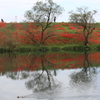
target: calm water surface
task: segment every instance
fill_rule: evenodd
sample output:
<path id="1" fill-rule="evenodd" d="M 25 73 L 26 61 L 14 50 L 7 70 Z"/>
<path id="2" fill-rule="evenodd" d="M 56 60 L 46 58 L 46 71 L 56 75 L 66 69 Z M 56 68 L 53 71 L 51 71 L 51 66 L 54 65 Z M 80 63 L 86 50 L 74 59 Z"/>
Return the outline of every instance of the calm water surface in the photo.
<path id="1" fill-rule="evenodd" d="M 94 53 L 90 53 L 86 52 L 84 53 L 45 53 L 47 54 L 42 53 L 32 54 L 33 53 L 25 54 L 0 54 L 0 99 L 3 100 L 100 100 L 100 53 L 96 52 Z"/>

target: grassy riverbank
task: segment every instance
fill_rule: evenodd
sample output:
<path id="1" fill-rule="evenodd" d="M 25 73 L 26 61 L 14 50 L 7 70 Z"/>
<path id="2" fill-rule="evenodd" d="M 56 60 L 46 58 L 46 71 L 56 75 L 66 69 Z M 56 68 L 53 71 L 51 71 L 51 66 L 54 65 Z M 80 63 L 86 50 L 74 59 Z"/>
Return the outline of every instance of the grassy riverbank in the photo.
<path id="1" fill-rule="evenodd" d="M 100 45 L 93 45 L 86 47 L 83 45 L 71 45 L 57 46 L 58 45 L 52 46 L 40 46 L 42 47 L 31 46 L 27 45 L 29 46 L 20 46 L 16 47 L 13 51 L 9 51 L 9 48 L 0 48 L 0 52 L 2 53 L 9 52 L 68 52 L 66 51 L 71 52 L 69 51 L 73 52 L 71 51 L 77 52 L 92 51 L 100 51 Z"/>
<path id="2" fill-rule="evenodd" d="M 51 51 L 55 52 L 62 51 L 80 51 L 89 50 L 96 51 L 100 51 L 100 23 L 96 23 L 96 25 L 95 29 L 91 35 L 90 34 L 89 41 L 90 43 L 89 48 L 84 46 L 84 38 L 82 34 L 82 27 L 79 26 L 71 23 L 53 23 L 50 28 L 49 33 L 48 32 L 44 34 L 44 38 L 50 34 L 54 35 L 54 36 L 49 38 L 44 42 L 44 46 L 36 46 L 36 45 L 33 41 L 32 43 L 31 37 L 33 36 L 35 38 L 33 38 L 39 45 L 40 39 L 40 35 L 42 34 L 38 34 L 32 23 L 2 23 L 4 24 L 0 23 L 2 26 L 0 28 L 0 52 L 7 52 L 12 51 L 23 52 L 36 51 L 40 51 L 44 52 Z M 32 36 L 26 30 L 25 29 L 31 30 L 31 31 Z"/>

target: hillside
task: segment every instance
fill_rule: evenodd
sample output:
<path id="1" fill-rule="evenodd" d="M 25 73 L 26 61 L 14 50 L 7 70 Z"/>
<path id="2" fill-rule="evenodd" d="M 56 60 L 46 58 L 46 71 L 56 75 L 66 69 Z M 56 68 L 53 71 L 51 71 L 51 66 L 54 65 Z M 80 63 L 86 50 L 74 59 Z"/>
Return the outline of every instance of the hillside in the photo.
<path id="1" fill-rule="evenodd" d="M 33 25 L 35 24 L 33 23 L 0 23 L 0 45 L 1 49 L 3 47 L 7 47 L 11 49 L 15 48 L 19 46 L 27 46 L 31 45 L 35 46 L 40 43 L 41 39 L 41 27 Z M 54 45 L 58 46 L 71 45 L 84 45 L 84 37 L 82 33 L 83 28 L 77 25 L 78 24 L 66 23 L 54 23 L 45 31 L 43 39 L 45 40 L 44 45 L 49 46 L 56 46 Z M 90 35 L 89 39 L 90 45 L 92 45 L 99 44 L 100 42 L 100 23 L 96 23 L 96 25 L 95 29 L 91 35 Z"/>

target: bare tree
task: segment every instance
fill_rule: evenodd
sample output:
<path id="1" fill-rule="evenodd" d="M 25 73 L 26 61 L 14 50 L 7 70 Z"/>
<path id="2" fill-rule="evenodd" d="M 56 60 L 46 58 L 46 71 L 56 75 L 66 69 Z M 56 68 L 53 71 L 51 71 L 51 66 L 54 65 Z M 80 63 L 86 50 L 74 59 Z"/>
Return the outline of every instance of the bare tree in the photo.
<path id="1" fill-rule="evenodd" d="M 46 0 L 45 2 L 41 1 L 35 3 L 32 9 L 27 11 L 25 14 L 25 17 L 29 20 L 34 22 L 36 26 L 40 26 L 41 28 L 40 35 L 41 33 L 40 45 L 43 45 L 46 40 L 51 37 L 55 35 L 51 33 L 53 32 L 49 32 L 48 30 L 50 29 L 52 22 L 54 22 L 54 18 L 55 18 L 62 13 L 63 9 L 64 8 L 62 8 L 51 0 Z M 43 36 L 45 35 L 45 31 L 48 35 L 47 36 Z"/>
<path id="2" fill-rule="evenodd" d="M 72 11 L 68 13 L 70 13 L 70 22 L 75 23 L 79 24 L 78 25 L 83 27 L 83 32 L 82 32 L 84 36 L 84 45 L 87 46 L 89 45 L 89 41 L 88 41 L 90 33 L 91 34 L 92 34 L 95 28 L 95 21 L 93 17 L 94 17 L 94 15 L 98 12 L 96 10 L 90 11 L 89 11 L 87 7 L 79 7 L 81 8 L 77 8 L 76 13 Z"/>

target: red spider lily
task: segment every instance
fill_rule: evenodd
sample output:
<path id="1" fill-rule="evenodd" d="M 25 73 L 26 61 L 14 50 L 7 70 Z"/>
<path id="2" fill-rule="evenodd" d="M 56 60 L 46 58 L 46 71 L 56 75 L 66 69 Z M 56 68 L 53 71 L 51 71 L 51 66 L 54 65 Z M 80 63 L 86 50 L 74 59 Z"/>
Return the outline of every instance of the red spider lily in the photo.
<path id="1" fill-rule="evenodd" d="M 100 28 L 97 29 L 100 30 Z"/>
<path id="2" fill-rule="evenodd" d="M 16 25 L 15 23 L 15 27 L 18 29 L 16 30 L 20 30 L 22 27 L 22 25 L 18 23 Z"/>
<path id="3" fill-rule="evenodd" d="M 69 34 L 62 34 L 59 36 L 63 37 L 68 38 L 72 38 L 76 35 L 74 34 L 72 34 L 68 33 Z"/>
<path id="4" fill-rule="evenodd" d="M 60 28 L 55 28 L 58 30 L 67 30 L 63 27 L 58 27 Z"/>
<path id="5" fill-rule="evenodd" d="M 57 24 L 58 25 L 51 26 L 54 28 L 61 27 L 61 26 Z"/>
<path id="6" fill-rule="evenodd" d="M 81 34 L 76 34 L 75 36 L 76 40 L 80 41 L 84 41 L 84 36 Z"/>
<path id="7" fill-rule="evenodd" d="M 5 27 L 6 25 L 6 23 L 2 22 L 0 22 L 0 27 Z"/>
<path id="8" fill-rule="evenodd" d="M 75 30 L 76 30 L 76 27 L 71 27 L 68 29 Z"/>

